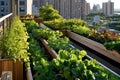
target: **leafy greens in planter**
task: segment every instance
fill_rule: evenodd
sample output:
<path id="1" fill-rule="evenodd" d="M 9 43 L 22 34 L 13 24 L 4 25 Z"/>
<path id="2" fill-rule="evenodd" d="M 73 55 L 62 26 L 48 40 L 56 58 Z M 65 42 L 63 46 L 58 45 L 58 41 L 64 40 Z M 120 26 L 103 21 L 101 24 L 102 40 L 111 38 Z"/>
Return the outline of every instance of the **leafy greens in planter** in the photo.
<path id="1" fill-rule="evenodd" d="M 103 45 L 109 50 L 116 50 L 120 55 L 120 41 L 112 41 L 111 42 L 107 42 Z"/>
<path id="2" fill-rule="evenodd" d="M 28 50 L 28 45 L 27 38 L 28 40 L 28 35 L 26 31 L 26 27 L 25 29 L 24 25 L 19 18 L 20 17 L 15 17 L 12 22 L 11 26 L 10 27 L 10 31 L 7 30 L 3 37 L 2 52 L 2 57 L 5 58 L 10 58 L 14 60 L 19 59 L 19 60 L 24 59 L 24 61 L 27 61 L 29 59 L 28 56 L 27 48 Z"/>
<path id="3" fill-rule="evenodd" d="M 98 61 L 93 60 L 89 60 L 84 58 L 84 57 L 86 54 L 86 52 L 84 50 L 80 51 L 79 50 L 69 46 L 70 40 L 66 37 L 60 37 L 62 36 L 61 32 L 57 31 L 53 31 L 46 29 L 34 29 L 31 34 L 30 38 L 28 39 L 30 44 L 29 47 L 29 52 L 31 53 L 31 57 L 33 62 L 32 61 L 34 72 L 34 79 L 37 80 L 71 80 L 80 80 L 78 79 L 85 80 L 116 80 L 120 80 L 116 78 L 116 79 L 111 78 L 107 72 L 105 68 L 101 67 L 97 62 Z M 48 60 L 46 56 L 45 56 L 43 51 L 38 42 L 40 41 L 41 38 L 45 38 L 48 42 L 48 45 L 53 48 L 58 50 L 58 56 L 57 58 L 52 60 Z M 110 74 L 111 76 L 111 72 Z M 38 41 L 37 40 L 38 38 Z"/>

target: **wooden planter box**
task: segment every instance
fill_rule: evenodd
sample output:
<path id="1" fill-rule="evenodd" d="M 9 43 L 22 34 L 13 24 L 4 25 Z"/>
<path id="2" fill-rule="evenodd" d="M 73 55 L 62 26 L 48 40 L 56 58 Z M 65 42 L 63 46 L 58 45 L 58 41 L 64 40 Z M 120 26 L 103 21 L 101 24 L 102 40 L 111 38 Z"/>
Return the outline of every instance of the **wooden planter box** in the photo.
<path id="1" fill-rule="evenodd" d="M 70 31 L 65 31 L 67 32 L 64 32 L 68 37 L 86 46 L 90 48 L 103 55 L 119 63 L 120 63 L 120 54 L 115 51 L 111 51 L 106 49 L 103 44 L 101 44 L 97 42 L 87 38 L 75 33 Z"/>
<path id="2" fill-rule="evenodd" d="M 8 80 L 10 79 L 10 80 L 23 80 L 23 63 L 21 61 L 18 61 L 18 60 L 15 62 L 12 59 L 0 59 L 0 78 L 1 76 L 4 76 L 4 73 L 9 73 L 9 76 L 10 78 Z M 6 80 L 7 80 L 7 79 Z"/>
<path id="3" fill-rule="evenodd" d="M 53 58 L 57 58 L 58 55 L 55 51 L 55 50 L 49 47 L 47 41 L 45 39 L 41 39 L 41 41 L 44 46 L 48 51 Z"/>
<path id="4" fill-rule="evenodd" d="M 38 25 L 42 28 L 49 28 L 51 30 L 50 28 L 45 25 L 41 23 Z"/>
<path id="5" fill-rule="evenodd" d="M 39 25 L 42 21 L 42 19 L 38 18 L 34 18 L 34 19 Z"/>

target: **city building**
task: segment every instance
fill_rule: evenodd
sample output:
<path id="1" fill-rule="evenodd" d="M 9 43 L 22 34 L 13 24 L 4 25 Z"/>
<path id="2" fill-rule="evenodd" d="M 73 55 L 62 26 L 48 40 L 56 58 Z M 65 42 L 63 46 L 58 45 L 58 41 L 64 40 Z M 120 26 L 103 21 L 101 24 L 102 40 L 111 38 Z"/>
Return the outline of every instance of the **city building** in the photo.
<path id="1" fill-rule="evenodd" d="M 33 4 L 32 0 L 18 0 L 18 14 L 32 14 L 32 4 Z"/>
<path id="2" fill-rule="evenodd" d="M 101 12 L 100 11 L 100 5 L 98 4 L 94 4 L 93 7 L 93 11 Z"/>
<path id="3" fill-rule="evenodd" d="M 9 13 L 10 11 L 10 4 L 7 3 L 10 3 L 10 0 L 0 0 L 0 16 L 3 16 Z"/>
<path id="4" fill-rule="evenodd" d="M 74 18 L 78 18 L 85 19 L 85 0 L 33 0 L 33 6 L 34 4 L 37 8 L 38 6 L 38 10 L 41 6 L 43 6 L 47 3 L 51 4 L 55 9 L 57 9 L 62 16 L 67 19 Z"/>
<path id="5" fill-rule="evenodd" d="M 0 0 L 0 16 L 3 16 L 12 12 L 12 13 L 16 15 L 23 14 L 32 14 L 32 5 L 33 3 L 32 2 L 34 1 L 30 0 Z"/>
<path id="6" fill-rule="evenodd" d="M 39 12 L 38 7 L 37 8 L 34 4 L 32 7 L 32 14 L 35 14 L 33 15 L 39 16 Z"/>
<path id="7" fill-rule="evenodd" d="M 86 1 L 85 6 L 85 15 L 88 15 L 90 12 L 90 3 L 87 3 Z"/>
<path id="8" fill-rule="evenodd" d="M 114 13 L 114 2 L 111 2 L 110 0 L 107 2 L 102 3 L 102 9 L 103 13 L 107 16 L 112 16 Z"/>

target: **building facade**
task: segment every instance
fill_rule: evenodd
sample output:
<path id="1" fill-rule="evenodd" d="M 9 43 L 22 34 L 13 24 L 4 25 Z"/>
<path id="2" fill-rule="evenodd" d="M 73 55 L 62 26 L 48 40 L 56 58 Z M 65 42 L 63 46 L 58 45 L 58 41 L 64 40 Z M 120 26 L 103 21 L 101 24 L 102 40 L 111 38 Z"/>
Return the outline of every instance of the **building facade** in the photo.
<path id="1" fill-rule="evenodd" d="M 114 13 L 114 3 L 110 1 L 102 3 L 102 9 L 103 13 L 107 16 L 112 16 Z"/>
<path id="2" fill-rule="evenodd" d="M 33 0 L 0 0 L 0 16 L 3 16 L 12 12 L 14 12 L 12 13 L 18 15 L 21 14 L 32 14 L 32 6 L 33 2 L 32 4 Z"/>
<path id="3" fill-rule="evenodd" d="M 18 13 L 21 14 L 32 14 L 32 4 L 33 4 L 32 0 L 18 0 Z"/>
<path id="4" fill-rule="evenodd" d="M 9 13 L 10 11 L 10 3 L 9 5 L 10 1 L 11 0 L 0 0 L 0 16 L 3 16 Z"/>
<path id="5" fill-rule="evenodd" d="M 87 3 L 86 1 L 85 6 L 85 15 L 88 15 L 90 12 L 90 3 Z"/>
<path id="6" fill-rule="evenodd" d="M 43 6 L 47 3 L 51 4 L 53 7 L 59 11 L 59 15 L 60 13 L 64 18 L 68 19 L 73 18 L 78 18 L 85 19 L 85 0 L 33 0 L 33 6 L 34 4 L 37 8 L 38 6 L 38 10 L 41 6 Z"/>

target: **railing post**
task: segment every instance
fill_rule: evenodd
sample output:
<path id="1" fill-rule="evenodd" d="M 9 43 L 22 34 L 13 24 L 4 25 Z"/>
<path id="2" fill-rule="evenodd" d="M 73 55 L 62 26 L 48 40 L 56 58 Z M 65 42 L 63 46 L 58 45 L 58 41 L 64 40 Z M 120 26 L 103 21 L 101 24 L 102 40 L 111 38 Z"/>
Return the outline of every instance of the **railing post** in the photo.
<path id="1" fill-rule="evenodd" d="M 11 19 L 13 14 L 11 13 L 9 14 L 4 16 L 0 18 L 0 37 L 3 33 L 4 36 L 4 33 L 5 29 L 9 29 L 10 24 L 9 26 L 10 22 Z"/>

